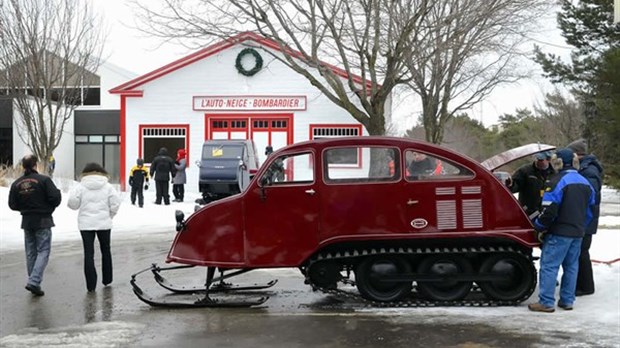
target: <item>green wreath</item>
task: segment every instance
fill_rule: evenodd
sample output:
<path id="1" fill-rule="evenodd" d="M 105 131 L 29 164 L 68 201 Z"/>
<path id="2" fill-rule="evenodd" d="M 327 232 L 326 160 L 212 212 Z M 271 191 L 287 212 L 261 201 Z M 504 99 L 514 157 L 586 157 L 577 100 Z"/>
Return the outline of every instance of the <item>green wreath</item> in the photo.
<path id="1" fill-rule="evenodd" d="M 245 76 L 253 76 L 262 69 L 263 64 L 263 60 L 261 56 L 255 49 L 251 48 L 245 48 L 238 54 L 236 59 L 235 66 L 239 73 Z M 253 68 L 249 70 L 246 70 L 241 63 L 243 58 L 250 53 L 255 59 L 255 64 Z"/>

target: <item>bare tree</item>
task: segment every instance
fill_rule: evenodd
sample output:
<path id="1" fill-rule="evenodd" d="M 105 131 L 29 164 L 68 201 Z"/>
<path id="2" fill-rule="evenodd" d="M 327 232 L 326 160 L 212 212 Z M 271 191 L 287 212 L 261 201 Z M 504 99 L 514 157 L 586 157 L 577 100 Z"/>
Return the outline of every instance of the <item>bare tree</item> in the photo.
<path id="1" fill-rule="evenodd" d="M 73 111 L 81 102 L 85 92 L 83 86 L 98 84 L 97 77 L 93 74 L 98 68 L 103 39 L 100 20 L 93 12 L 87 1 L 77 0 L 0 0 L 0 88 L 14 98 L 17 107 L 16 122 L 19 136 L 35 155 L 40 158 L 46 169 L 49 157 L 60 143 L 66 123 L 72 117 Z"/>
<path id="2" fill-rule="evenodd" d="M 523 43 L 528 41 L 526 34 L 535 27 L 537 17 L 550 5 L 548 0 L 443 0 L 435 3 L 428 16 L 424 17 L 423 27 L 429 28 L 429 33 L 424 37 L 423 48 L 413 52 L 408 63 L 414 79 L 408 84 L 419 97 L 422 105 L 422 118 L 427 141 L 438 144 L 442 142 L 445 125 L 450 118 L 480 102 L 492 92 L 494 88 L 502 84 L 514 82 L 529 75 L 529 71 L 519 67 L 520 58 L 524 55 L 522 51 Z"/>
<path id="3" fill-rule="evenodd" d="M 278 43 L 281 52 L 264 51 L 304 77 L 334 103 L 344 109 L 363 125 L 371 135 L 383 135 L 386 130 L 385 109 L 394 86 L 410 81 L 405 63 L 416 49 L 425 31 L 420 30 L 422 23 L 433 1 L 425 0 L 200 0 L 191 1 L 166 0 L 156 3 L 144 0 L 133 0 L 139 19 L 138 28 L 150 35 L 156 35 L 167 41 L 177 41 L 189 48 L 200 47 L 216 39 L 227 38 L 248 30 L 256 32 Z M 345 78 L 335 73 L 329 63 L 343 68 Z M 361 80 L 355 80 L 354 75 L 361 76 Z"/>
<path id="4" fill-rule="evenodd" d="M 582 131 L 585 127 L 586 122 L 584 108 L 582 104 L 569 95 L 564 94 L 557 88 L 554 92 L 545 94 L 544 105 L 535 107 L 535 111 L 538 117 L 542 118 L 546 125 L 548 138 L 545 142 L 560 146 L 581 137 Z"/>

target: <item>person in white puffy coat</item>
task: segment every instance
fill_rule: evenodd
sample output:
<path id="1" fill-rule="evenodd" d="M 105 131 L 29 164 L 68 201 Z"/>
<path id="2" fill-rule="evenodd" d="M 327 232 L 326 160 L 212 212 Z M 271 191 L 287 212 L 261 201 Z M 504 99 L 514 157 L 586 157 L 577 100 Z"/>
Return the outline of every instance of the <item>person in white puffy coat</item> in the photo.
<path id="1" fill-rule="evenodd" d="M 96 236 L 99 241 L 102 258 L 102 282 L 105 287 L 113 281 L 112 260 L 110 246 L 110 238 L 113 218 L 118 211 L 121 201 L 120 196 L 108 181 L 107 171 L 100 165 L 96 163 L 87 163 L 82 172 L 80 183 L 71 190 L 67 204 L 70 209 L 78 210 L 78 227 L 82 237 L 84 252 L 84 271 L 88 293 L 95 291 L 97 282 L 97 274 L 94 261 L 94 241 Z"/>

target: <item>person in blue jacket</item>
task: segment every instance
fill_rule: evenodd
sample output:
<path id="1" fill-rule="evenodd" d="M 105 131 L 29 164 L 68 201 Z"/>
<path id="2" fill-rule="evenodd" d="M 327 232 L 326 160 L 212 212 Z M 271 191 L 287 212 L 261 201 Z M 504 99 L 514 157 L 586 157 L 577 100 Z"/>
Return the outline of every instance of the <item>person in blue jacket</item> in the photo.
<path id="1" fill-rule="evenodd" d="M 600 210 L 603 168 L 597 158 L 592 154 L 587 154 L 587 144 L 585 139 L 579 139 L 567 145 L 567 147 L 573 150 L 578 157 L 580 162 L 579 167 L 579 173 L 590 182 L 595 191 L 595 205 L 593 211 L 593 219 L 587 227 L 585 235 L 583 239 L 579 261 L 579 267 L 576 291 L 576 296 L 590 295 L 595 292 L 595 287 L 589 250 L 592 242 L 592 237 L 597 232 Z"/>
<path id="2" fill-rule="evenodd" d="M 529 310 L 549 313 L 555 311 L 555 291 L 557 275 L 561 264 L 563 272 L 560 288 L 560 297 L 558 303 L 558 307 L 568 310 L 572 310 L 575 299 L 575 293 L 581 246 L 586 227 L 592 219 L 592 210 L 595 203 L 595 198 L 594 190 L 588 181 L 577 172 L 578 160 L 572 150 L 565 148 L 556 152 L 555 163 L 562 166 L 560 172 L 550 179 L 550 184 L 543 195 L 542 212 L 533 222 L 534 228 L 539 232 L 543 233 L 543 241 L 539 274 L 539 302 L 528 305 Z"/>

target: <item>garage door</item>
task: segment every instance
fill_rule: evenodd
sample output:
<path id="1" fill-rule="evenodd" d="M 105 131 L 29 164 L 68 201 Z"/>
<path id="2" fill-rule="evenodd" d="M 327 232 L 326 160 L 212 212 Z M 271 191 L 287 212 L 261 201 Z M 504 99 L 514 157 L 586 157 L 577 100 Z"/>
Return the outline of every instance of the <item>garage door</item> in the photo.
<path id="1" fill-rule="evenodd" d="M 262 114 L 258 115 L 206 115 L 206 123 L 207 127 L 205 139 L 253 139 L 255 143 L 258 154 L 259 162 L 263 163 L 266 157 L 264 151 L 266 146 L 270 145 L 276 150 L 287 145 L 292 143 L 292 114 L 287 114 L 267 115 Z"/>

